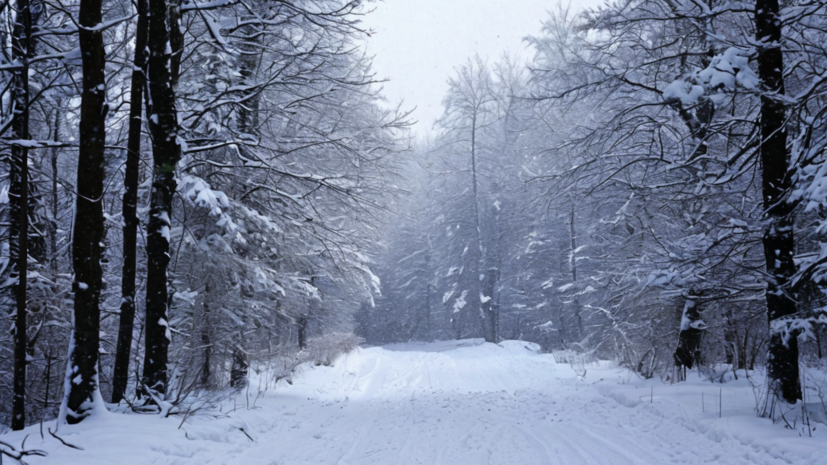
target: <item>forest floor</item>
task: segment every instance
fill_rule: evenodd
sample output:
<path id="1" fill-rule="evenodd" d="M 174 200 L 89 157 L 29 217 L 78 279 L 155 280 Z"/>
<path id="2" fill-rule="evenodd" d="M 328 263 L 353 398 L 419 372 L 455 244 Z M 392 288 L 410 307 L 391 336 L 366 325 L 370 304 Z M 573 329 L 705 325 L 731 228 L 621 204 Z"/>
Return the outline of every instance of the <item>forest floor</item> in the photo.
<path id="1" fill-rule="evenodd" d="M 283 382 L 262 396 L 249 391 L 249 407 L 244 394 L 222 407 L 229 414 L 202 413 L 181 424 L 181 417 L 160 418 L 155 415 L 102 414 L 73 427 L 61 426 L 57 436 L 85 450 L 67 448 L 47 433 L 42 440 L 39 425 L 0 436 L 0 440 L 17 446 L 28 433 L 26 448 L 47 450 L 48 457 L 27 459 L 30 464 L 165 464 L 313 465 L 326 464 L 434 464 L 457 465 L 484 464 L 774 464 L 827 464 L 827 426 L 813 423 L 815 431 L 797 426 L 791 429 L 754 416 L 755 397 L 749 381 L 743 378 L 721 385 L 691 377 L 687 383 L 671 385 L 658 380 L 642 380 L 607 363 L 573 367 L 535 352 L 536 345 L 510 340 L 497 345 L 467 340 L 424 344 L 405 344 L 358 349 L 339 358 L 331 367 L 306 365 L 290 386 Z M 54 421 L 42 428 L 54 428 Z"/>

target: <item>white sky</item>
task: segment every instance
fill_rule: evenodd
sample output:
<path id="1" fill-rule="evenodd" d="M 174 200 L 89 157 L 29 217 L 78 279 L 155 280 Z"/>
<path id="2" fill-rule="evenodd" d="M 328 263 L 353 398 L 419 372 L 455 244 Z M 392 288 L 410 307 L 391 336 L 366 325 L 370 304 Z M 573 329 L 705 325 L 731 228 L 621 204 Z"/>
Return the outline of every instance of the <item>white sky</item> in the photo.
<path id="1" fill-rule="evenodd" d="M 384 95 L 394 104 L 404 99 L 406 108 L 418 107 L 412 116 L 420 122 L 414 127 L 419 136 L 429 132 L 435 119 L 441 115 L 441 100 L 447 88 L 446 81 L 456 67 L 462 64 L 476 52 L 493 62 L 498 60 L 504 51 L 526 60 L 532 56 L 522 39 L 528 35 L 539 35 L 542 21 L 548 17 L 547 11 L 556 8 L 556 0 L 381 0 L 367 5 L 376 10 L 364 18 L 364 24 L 376 33 L 367 42 L 368 53 L 374 56 L 374 69 L 378 77 L 391 79 L 384 86 Z M 572 0 L 572 9 L 601 4 L 602 0 Z"/>

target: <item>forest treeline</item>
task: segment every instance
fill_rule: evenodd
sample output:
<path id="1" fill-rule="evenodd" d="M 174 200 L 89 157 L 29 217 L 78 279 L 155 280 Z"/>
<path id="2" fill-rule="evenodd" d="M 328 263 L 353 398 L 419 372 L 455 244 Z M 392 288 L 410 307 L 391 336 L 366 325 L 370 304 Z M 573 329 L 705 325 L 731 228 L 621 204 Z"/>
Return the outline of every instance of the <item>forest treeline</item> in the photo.
<path id="1" fill-rule="evenodd" d="M 17 430 L 47 418 L 75 424 L 104 407 L 171 414 L 197 393 L 244 387 L 249 371 L 277 358 L 288 365 L 306 361 L 312 347 L 324 359 L 355 344 L 354 331 L 371 343 L 480 337 L 488 341 L 523 339 L 616 361 L 642 375 L 679 381 L 694 367 L 722 380 L 724 371 L 767 369 L 760 414 L 776 417 L 802 398 L 801 365 L 819 364 L 827 344 L 824 279 L 827 268 L 827 118 L 824 103 L 827 80 L 827 3 L 819 1 L 617 0 L 575 16 L 562 7 L 551 13 L 539 35 L 528 38 L 533 60 L 472 58 L 452 75 L 434 135 L 411 151 L 408 114 L 385 103 L 362 46 L 364 6 L 357 0 L 240 1 L 146 0 L 13 0 L 0 6 L 0 159 L 0 299 L 8 329 L 0 339 L 0 422 Z"/>
<path id="2" fill-rule="evenodd" d="M 0 300 L 6 325 L 0 345 L 0 423 L 17 429 L 49 418 L 76 424 L 110 402 L 138 411 L 174 413 L 180 403 L 200 391 L 243 387 L 254 364 L 274 358 L 303 362 L 302 349 L 316 347 L 321 354 L 352 346 L 353 314 L 378 291 L 379 280 L 368 267 L 385 213 L 385 199 L 397 192 L 397 169 L 409 146 L 406 115 L 384 105 L 362 45 L 365 33 L 359 19 L 365 12 L 359 1 L 13 0 L 0 6 L 0 93 L 0 225 Z"/>
<path id="3" fill-rule="evenodd" d="M 539 35 L 526 38 L 534 57 L 525 64 L 507 56 L 497 61 L 476 57 L 455 69 L 443 101 L 444 112 L 407 172 L 409 195 L 397 201 L 396 210 L 411 213 L 395 225 L 376 271 L 383 279 L 383 296 L 358 314 L 359 334 L 373 343 L 478 337 L 491 341 L 523 339 L 541 343 L 546 350 L 569 349 L 616 361 L 645 377 L 660 376 L 673 382 L 683 380 L 687 369 L 698 368 L 713 380 L 764 367 L 768 373 L 758 413 L 773 417 L 802 398 L 800 364 L 819 364 L 827 343 L 824 285 L 827 190 L 825 93 L 827 81 L 827 3 L 821 1 L 617 0 L 576 15 L 561 7 L 549 14 Z"/>

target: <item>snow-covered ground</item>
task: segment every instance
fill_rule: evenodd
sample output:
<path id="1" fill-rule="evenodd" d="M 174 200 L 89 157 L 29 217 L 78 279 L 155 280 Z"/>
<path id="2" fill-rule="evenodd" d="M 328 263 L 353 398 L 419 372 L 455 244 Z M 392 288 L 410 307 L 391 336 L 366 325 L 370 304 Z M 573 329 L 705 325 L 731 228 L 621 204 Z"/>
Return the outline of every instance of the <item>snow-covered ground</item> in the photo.
<path id="1" fill-rule="evenodd" d="M 236 402 L 235 411 L 225 415 L 201 414 L 179 426 L 182 418 L 141 415 L 104 414 L 75 427 L 61 426 L 57 436 L 85 450 L 64 447 L 45 430 L 55 424 L 44 424 L 45 439 L 41 439 L 39 425 L 0 437 L 3 441 L 17 446 L 28 433 L 27 448 L 48 450 L 49 457 L 27 459 L 30 464 L 223 464 L 256 465 L 344 464 L 513 464 L 517 465 L 540 464 L 827 464 L 827 435 L 817 424 L 812 438 L 800 436 L 801 428 L 790 430 L 755 417 L 753 391 L 746 379 L 721 386 L 698 380 L 678 385 L 666 385 L 657 380 L 641 381 L 610 365 L 588 366 L 586 376 L 578 376 L 569 364 L 556 364 L 552 356 L 535 353 L 531 344 L 511 340 L 497 345 L 468 340 L 427 344 L 409 344 L 359 349 L 338 359 L 333 367 L 304 367 L 291 386 L 285 383 L 248 406 L 243 394 Z M 234 408 L 231 402 L 223 407 L 225 412 Z"/>

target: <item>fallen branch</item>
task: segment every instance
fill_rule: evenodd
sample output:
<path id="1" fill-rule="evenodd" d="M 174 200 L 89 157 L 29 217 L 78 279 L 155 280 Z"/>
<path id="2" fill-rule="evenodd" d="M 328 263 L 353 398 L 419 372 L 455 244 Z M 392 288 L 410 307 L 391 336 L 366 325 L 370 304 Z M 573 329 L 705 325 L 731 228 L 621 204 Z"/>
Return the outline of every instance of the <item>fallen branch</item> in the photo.
<path id="1" fill-rule="evenodd" d="M 26 465 L 24 458 L 28 456 L 39 456 L 43 457 L 47 456 L 47 452 L 35 449 L 29 450 L 25 450 L 25 442 L 28 437 L 28 435 L 24 439 L 20 450 L 18 450 L 9 444 L 3 441 L 0 441 L 0 462 L 2 462 L 2 456 L 4 455 L 16 460 L 20 463 Z"/>
<path id="2" fill-rule="evenodd" d="M 64 445 L 71 448 L 82 451 L 85 450 L 83 447 L 78 446 L 68 443 L 58 436 L 57 437 L 56 433 L 51 430 L 51 428 L 47 428 L 47 429 L 51 436 L 58 440 L 59 441 Z"/>

